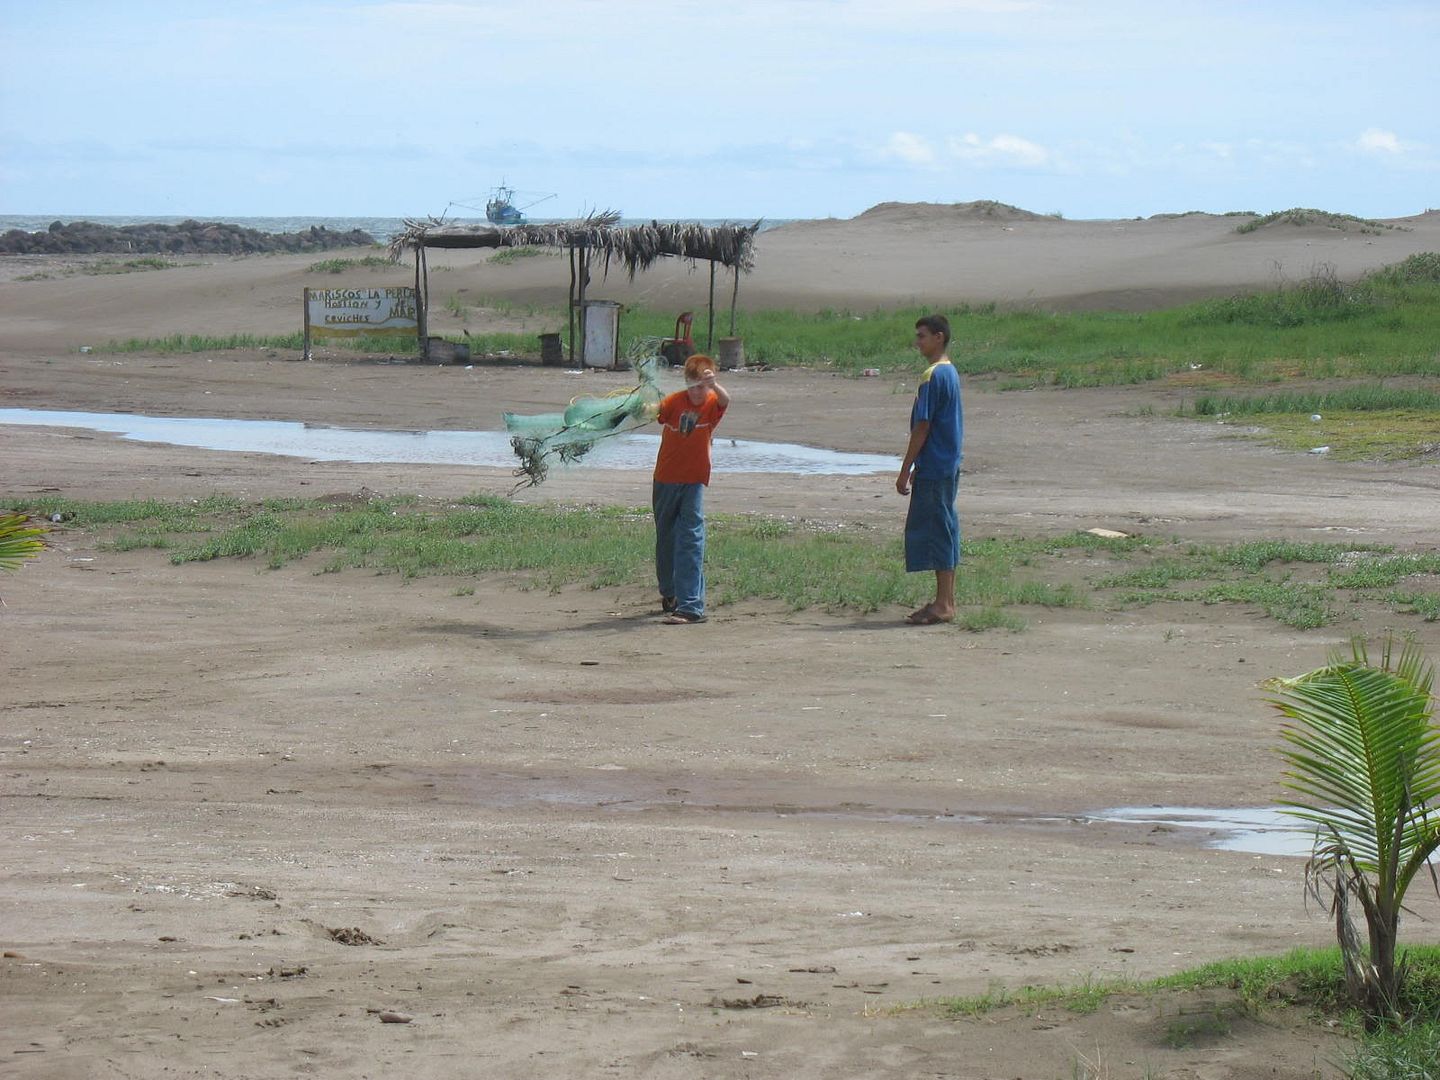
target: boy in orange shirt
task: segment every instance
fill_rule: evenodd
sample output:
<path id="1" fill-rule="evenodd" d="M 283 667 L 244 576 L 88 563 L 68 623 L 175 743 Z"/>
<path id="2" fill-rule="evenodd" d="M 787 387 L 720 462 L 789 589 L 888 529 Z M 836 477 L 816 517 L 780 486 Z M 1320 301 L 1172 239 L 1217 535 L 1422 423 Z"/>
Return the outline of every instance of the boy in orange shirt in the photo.
<path id="1" fill-rule="evenodd" d="M 666 624 L 679 625 L 705 622 L 703 558 L 705 543 L 703 494 L 711 476 L 711 439 L 730 402 L 730 396 L 716 380 L 714 361 L 701 353 L 688 357 L 684 369 L 686 389 L 666 396 L 659 405 L 657 418 L 662 427 L 661 442 L 653 477 L 652 507 L 656 525 L 656 572 Z"/>

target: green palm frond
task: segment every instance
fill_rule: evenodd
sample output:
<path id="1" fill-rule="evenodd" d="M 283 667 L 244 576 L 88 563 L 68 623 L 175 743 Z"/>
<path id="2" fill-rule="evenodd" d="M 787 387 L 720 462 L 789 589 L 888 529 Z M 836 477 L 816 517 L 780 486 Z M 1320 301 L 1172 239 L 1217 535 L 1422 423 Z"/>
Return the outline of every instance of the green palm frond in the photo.
<path id="1" fill-rule="evenodd" d="M 1281 754 L 1289 767 L 1284 782 L 1298 797 L 1284 803 L 1291 813 L 1314 824 L 1339 841 L 1359 870 L 1383 878 L 1402 873 L 1408 879 L 1435 848 L 1436 823 L 1429 819 L 1430 807 L 1440 807 L 1440 733 L 1430 723 L 1429 704 L 1432 673 L 1415 648 L 1408 645 L 1394 665 L 1389 654 L 1379 667 L 1370 664 L 1359 645 L 1356 657 L 1277 684 L 1276 706 L 1290 722 L 1281 729 L 1288 746 Z"/>
<path id="2" fill-rule="evenodd" d="M 1307 891 L 1318 898 L 1329 892 L 1349 982 L 1372 1015 L 1393 1014 L 1405 966 L 1395 966 L 1396 933 L 1406 891 L 1422 868 L 1436 880 L 1430 859 L 1440 845 L 1440 733 L 1432 723 L 1431 694 L 1434 670 L 1414 644 L 1406 644 L 1397 657 L 1388 641 L 1379 663 L 1372 663 L 1362 642 L 1355 642 L 1350 657 L 1333 657 L 1327 666 L 1294 678 L 1271 681 L 1272 703 L 1288 720 L 1282 727 L 1285 785 L 1294 795 L 1281 803 L 1287 813 L 1317 826 L 1316 842 L 1306 869 Z M 1369 960 L 1362 959 L 1347 910 L 1351 896 L 1363 907 L 1370 938 Z"/>
<path id="3" fill-rule="evenodd" d="M 36 556 L 44 548 L 44 542 L 40 538 L 45 530 L 27 525 L 28 519 L 25 515 L 0 511 L 0 570 L 17 570 L 23 559 Z"/>

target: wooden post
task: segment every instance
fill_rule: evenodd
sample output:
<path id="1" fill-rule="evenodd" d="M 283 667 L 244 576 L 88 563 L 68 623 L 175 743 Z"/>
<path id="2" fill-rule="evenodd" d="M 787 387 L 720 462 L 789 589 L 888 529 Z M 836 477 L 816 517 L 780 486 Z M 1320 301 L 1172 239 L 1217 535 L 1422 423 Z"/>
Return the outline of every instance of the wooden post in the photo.
<path id="1" fill-rule="evenodd" d="M 736 315 L 736 306 L 738 295 L 738 286 L 740 269 L 738 263 L 733 269 L 734 279 L 730 309 L 730 321 L 729 336 L 734 337 L 736 333 L 736 327 L 735 323 Z"/>
<path id="2" fill-rule="evenodd" d="M 573 244 L 568 247 L 570 275 L 568 298 L 569 358 L 573 368 L 575 357 L 575 318 L 577 273 L 576 268 L 576 250 Z"/>
<path id="3" fill-rule="evenodd" d="M 302 359 L 307 361 L 311 359 L 310 311 L 309 305 L 310 289 L 306 286 L 303 290 L 303 318 L 304 334 Z"/>
<path id="4" fill-rule="evenodd" d="M 427 309 L 428 299 L 428 274 L 424 265 L 424 248 L 422 243 L 417 242 L 415 246 L 415 279 L 418 347 L 422 360 L 425 354 L 428 331 Z"/>
<path id="5" fill-rule="evenodd" d="M 710 262 L 708 310 L 707 347 L 709 353 L 713 348 L 715 275 L 716 275 L 716 265 L 713 258 Z"/>
<path id="6" fill-rule="evenodd" d="M 585 298 L 586 288 L 589 278 L 589 258 L 586 243 L 582 240 L 578 247 L 578 276 L 579 336 L 581 340 L 580 367 L 584 368 L 584 341 L 586 333 L 586 320 Z"/>

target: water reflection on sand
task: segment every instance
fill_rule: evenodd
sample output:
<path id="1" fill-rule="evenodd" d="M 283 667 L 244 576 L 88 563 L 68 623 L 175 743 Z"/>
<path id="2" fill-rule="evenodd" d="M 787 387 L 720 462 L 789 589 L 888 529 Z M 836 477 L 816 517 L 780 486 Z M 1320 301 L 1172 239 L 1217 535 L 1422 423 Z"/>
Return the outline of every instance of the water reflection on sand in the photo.
<path id="1" fill-rule="evenodd" d="M 211 450 L 272 454 L 309 459 L 372 463 L 426 463 L 511 468 L 518 464 L 507 433 L 490 431 L 392 430 L 357 429 L 290 422 L 234 419 L 158 417 L 136 414 L 10 409 L 0 409 L 0 424 L 76 428 L 115 434 L 126 439 Z M 839 452 L 794 444 L 716 438 L 713 447 L 714 471 L 724 473 L 782 473 L 802 475 L 856 475 L 894 471 L 900 459 L 886 455 Z M 585 468 L 649 470 L 654 464 L 659 435 L 631 433 L 602 440 L 584 459 Z"/>

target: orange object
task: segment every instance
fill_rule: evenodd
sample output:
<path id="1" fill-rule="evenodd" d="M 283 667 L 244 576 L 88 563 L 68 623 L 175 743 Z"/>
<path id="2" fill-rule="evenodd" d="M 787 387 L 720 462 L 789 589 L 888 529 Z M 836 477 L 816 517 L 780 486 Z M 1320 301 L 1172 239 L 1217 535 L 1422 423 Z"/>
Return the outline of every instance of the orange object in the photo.
<path id="1" fill-rule="evenodd" d="M 677 317 L 674 334 L 672 340 L 678 344 L 693 345 L 692 334 L 693 312 L 685 311 Z"/>

